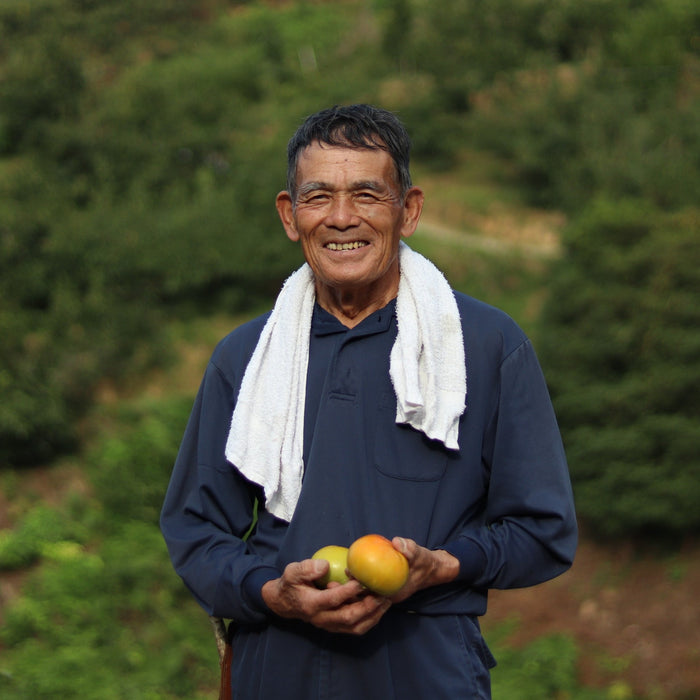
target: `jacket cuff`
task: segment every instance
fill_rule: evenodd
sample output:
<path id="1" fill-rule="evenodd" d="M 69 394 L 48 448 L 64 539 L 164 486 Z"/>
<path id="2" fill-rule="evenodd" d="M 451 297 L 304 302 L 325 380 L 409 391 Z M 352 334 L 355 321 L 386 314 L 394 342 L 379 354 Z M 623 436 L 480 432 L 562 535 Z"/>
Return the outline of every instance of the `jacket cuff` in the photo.
<path id="1" fill-rule="evenodd" d="M 447 552 L 457 558 L 460 564 L 460 570 L 456 580 L 470 583 L 478 579 L 483 573 L 487 564 L 487 558 L 484 551 L 477 542 L 466 537 L 461 537 L 438 548 Z"/>
<path id="2" fill-rule="evenodd" d="M 275 567 L 264 566 L 251 570 L 245 577 L 242 582 L 241 587 L 242 593 L 246 603 L 254 610 L 262 613 L 269 614 L 270 610 L 264 601 L 262 595 L 262 586 L 269 581 L 280 577 L 280 573 Z"/>

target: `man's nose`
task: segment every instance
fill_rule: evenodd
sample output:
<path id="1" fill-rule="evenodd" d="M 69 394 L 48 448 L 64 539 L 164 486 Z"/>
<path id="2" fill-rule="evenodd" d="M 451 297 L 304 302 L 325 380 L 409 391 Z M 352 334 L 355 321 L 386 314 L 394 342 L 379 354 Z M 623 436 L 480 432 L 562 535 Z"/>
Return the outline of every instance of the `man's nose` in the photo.
<path id="1" fill-rule="evenodd" d="M 341 229 L 346 229 L 358 224 L 356 209 L 353 202 L 352 197 L 344 195 L 337 195 L 331 199 L 326 219 L 326 225 L 330 227 Z"/>

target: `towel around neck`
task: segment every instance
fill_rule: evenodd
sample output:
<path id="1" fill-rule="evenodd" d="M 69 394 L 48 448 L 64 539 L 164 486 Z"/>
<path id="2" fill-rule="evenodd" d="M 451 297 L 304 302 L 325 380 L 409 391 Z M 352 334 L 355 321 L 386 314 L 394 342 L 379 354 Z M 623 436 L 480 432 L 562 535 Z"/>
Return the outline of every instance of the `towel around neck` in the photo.
<path id="1" fill-rule="evenodd" d="M 288 522 L 292 518 L 301 489 L 303 470 L 303 419 L 311 321 L 315 299 L 314 276 L 306 263 L 290 276 L 283 286 L 246 369 L 233 415 L 225 452 L 228 460 L 247 478 L 263 487 L 267 511 Z M 459 420 L 466 407 L 466 364 L 461 322 L 454 294 L 442 273 L 428 260 L 402 242 L 399 249 L 400 277 L 396 308 L 398 332 L 390 357 L 390 374 L 397 400 L 396 423 L 405 423 L 444 443 L 448 449 L 458 449 Z"/>

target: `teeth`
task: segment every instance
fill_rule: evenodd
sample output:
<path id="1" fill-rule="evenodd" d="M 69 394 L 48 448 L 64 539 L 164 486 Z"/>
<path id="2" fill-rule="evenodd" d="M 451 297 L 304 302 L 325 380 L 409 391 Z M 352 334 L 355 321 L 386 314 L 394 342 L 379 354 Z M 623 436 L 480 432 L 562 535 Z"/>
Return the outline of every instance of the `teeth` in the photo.
<path id="1" fill-rule="evenodd" d="M 368 244 L 362 241 L 355 241 L 351 242 L 343 243 L 341 244 L 332 242 L 327 244 L 327 248 L 334 251 L 351 250 L 357 249 Z"/>

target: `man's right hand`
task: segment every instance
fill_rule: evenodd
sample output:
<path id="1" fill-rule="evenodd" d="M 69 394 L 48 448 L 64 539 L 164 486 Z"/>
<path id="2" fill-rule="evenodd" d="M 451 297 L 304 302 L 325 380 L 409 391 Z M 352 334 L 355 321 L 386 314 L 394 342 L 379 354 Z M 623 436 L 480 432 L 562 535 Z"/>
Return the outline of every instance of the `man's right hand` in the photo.
<path id="1" fill-rule="evenodd" d="M 328 588 L 321 590 L 314 583 L 328 571 L 328 561 L 307 559 L 303 561 L 290 563 L 285 569 L 282 577 L 269 581 L 263 585 L 262 596 L 271 611 L 284 618 L 300 619 L 329 632 L 362 635 L 376 625 L 391 605 L 390 599 L 369 593 L 357 580 L 350 580 L 347 584 L 331 584 Z"/>

